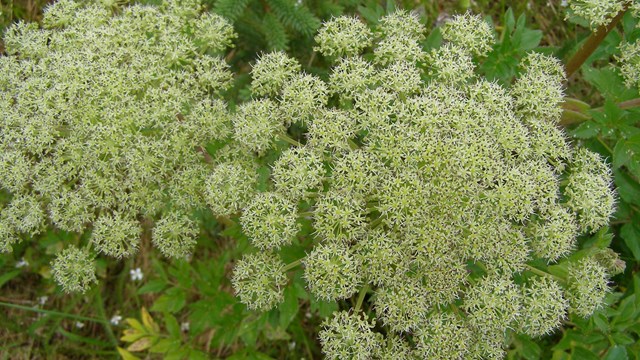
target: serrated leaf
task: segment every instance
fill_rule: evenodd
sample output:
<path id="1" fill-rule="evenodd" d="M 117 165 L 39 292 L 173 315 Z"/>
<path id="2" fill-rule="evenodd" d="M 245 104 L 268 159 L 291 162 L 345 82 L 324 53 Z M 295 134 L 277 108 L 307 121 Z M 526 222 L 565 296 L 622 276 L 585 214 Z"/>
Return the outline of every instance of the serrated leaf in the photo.
<path id="1" fill-rule="evenodd" d="M 141 312 L 141 316 L 143 324 L 150 332 L 155 333 L 159 333 L 160 328 L 146 309 L 145 307 L 142 307 Z"/>
<path id="2" fill-rule="evenodd" d="M 132 354 L 128 351 L 120 347 L 117 347 L 117 350 L 119 354 L 122 358 L 124 360 L 140 360 L 139 358 Z"/>
<path id="3" fill-rule="evenodd" d="M 149 348 L 149 352 L 152 353 L 165 353 L 170 351 L 171 350 L 180 346 L 180 340 L 176 339 L 161 339 L 155 344 L 151 347 Z"/>
<path id="4" fill-rule="evenodd" d="M 147 283 L 137 290 L 137 294 L 141 295 L 141 294 L 161 292 L 167 285 L 166 281 L 162 279 L 154 279 L 147 282 Z"/>
<path id="5" fill-rule="evenodd" d="M 145 350 L 149 348 L 153 345 L 153 340 L 155 339 L 149 336 L 146 336 L 136 341 L 127 347 L 127 350 L 133 352 L 137 352 Z"/>
<path id="6" fill-rule="evenodd" d="M 168 332 L 172 337 L 176 338 L 180 338 L 181 332 L 180 325 L 179 325 L 177 320 L 174 316 L 169 313 L 164 313 L 164 322 Z"/>
<path id="7" fill-rule="evenodd" d="M 186 294 L 183 289 L 177 288 L 171 288 L 163 295 L 158 298 L 154 303 L 151 308 L 152 311 L 165 312 L 174 313 L 179 311 L 183 308 L 186 303 Z"/>
<path id="8" fill-rule="evenodd" d="M 298 302 L 295 290 L 293 286 L 290 286 L 285 289 L 284 296 L 284 301 L 280 304 L 279 308 L 280 312 L 279 321 L 280 326 L 285 330 L 298 313 Z"/>
<path id="9" fill-rule="evenodd" d="M 620 234 L 624 242 L 631 251 L 634 257 L 638 261 L 640 261 L 640 230 L 635 224 L 631 223 L 626 223 L 621 229 Z"/>
<path id="10" fill-rule="evenodd" d="M 598 135 L 602 131 L 602 126 L 596 123 L 595 121 L 590 120 L 581 124 L 574 130 L 570 131 L 571 135 L 577 138 L 585 139 L 592 138 Z"/>
<path id="11" fill-rule="evenodd" d="M 630 176 L 625 172 L 617 169 L 614 173 L 614 180 L 616 185 L 618 189 L 618 193 L 623 200 L 631 204 L 640 205 L 640 185 Z"/>
<path id="12" fill-rule="evenodd" d="M 603 360 L 627 360 L 628 358 L 627 349 L 623 346 L 617 345 L 611 348 L 610 348 Z"/>

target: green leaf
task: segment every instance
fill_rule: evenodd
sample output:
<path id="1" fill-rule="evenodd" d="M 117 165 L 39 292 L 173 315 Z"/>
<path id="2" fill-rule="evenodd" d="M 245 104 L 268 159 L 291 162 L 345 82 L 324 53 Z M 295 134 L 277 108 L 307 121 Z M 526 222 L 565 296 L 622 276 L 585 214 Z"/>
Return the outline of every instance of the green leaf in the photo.
<path id="1" fill-rule="evenodd" d="M 604 360 L 627 360 L 628 358 L 627 349 L 623 346 L 617 345 L 613 347 L 609 349 L 609 350 L 604 358 Z"/>
<path id="2" fill-rule="evenodd" d="M 19 275 L 21 272 L 21 270 L 14 270 L 1 275 L 0 276 L 0 288 L 7 282 Z"/>
<path id="3" fill-rule="evenodd" d="M 164 322 L 168 332 L 173 338 L 177 338 L 179 339 L 181 335 L 180 325 L 179 325 L 177 320 L 174 316 L 169 313 L 164 313 Z"/>
<path id="4" fill-rule="evenodd" d="M 613 68 L 608 67 L 596 69 L 591 67 L 584 66 L 582 70 L 585 80 L 594 85 L 599 92 L 608 100 L 617 103 L 637 97 L 637 90 L 630 89 L 626 87 L 622 78 Z"/>
<path id="5" fill-rule="evenodd" d="M 570 131 L 571 135 L 577 138 L 585 139 L 592 138 L 598 135 L 602 131 L 602 126 L 594 121 L 590 120 L 581 124 L 574 130 Z"/>
<path id="6" fill-rule="evenodd" d="M 298 312 L 298 306 L 299 306 L 295 290 L 293 286 L 290 286 L 285 289 L 284 296 L 284 301 L 280 304 L 279 308 L 280 312 L 279 323 L 282 328 L 286 329 L 294 318 L 295 318 Z"/>
<path id="7" fill-rule="evenodd" d="M 574 347 L 572 353 L 572 358 L 578 360 L 578 359 L 583 360 L 599 360 L 599 357 L 591 351 L 583 347 L 578 346 Z"/>
<path id="8" fill-rule="evenodd" d="M 617 186 L 620 197 L 625 201 L 632 204 L 640 205 L 640 185 L 630 176 L 625 172 L 617 169 L 614 173 L 614 177 L 615 185 Z"/>
<path id="9" fill-rule="evenodd" d="M 176 339 L 161 339 L 155 344 L 153 346 L 149 348 L 149 352 L 152 353 L 166 353 L 173 349 L 174 349 L 180 346 L 180 340 Z"/>
<path id="10" fill-rule="evenodd" d="M 95 346 L 98 346 L 102 348 L 112 348 L 113 344 L 93 338 L 85 337 L 67 331 L 62 328 L 58 328 L 58 332 L 68 339 L 72 341 L 80 343 L 84 343 Z"/>
<path id="11" fill-rule="evenodd" d="M 620 234 L 624 242 L 631 251 L 634 257 L 638 261 L 640 261 L 640 230 L 636 224 L 632 223 L 628 223 L 621 227 Z"/>
<path id="12" fill-rule="evenodd" d="M 167 285 L 166 281 L 162 279 L 154 279 L 149 281 L 139 289 L 137 290 L 137 294 L 141 295 L 141 294 L 162 292 Z"/>
<path id="13" fill-rule="evenodd" d="M 165 312 L 174 313 L 180 311 L 184 306 L 186 302 L 186 294 L 183 289 L 177 288 L 170 288 L 165 294 L 161 296 L 156 300 L 151 308 L 152 311 Z"/>

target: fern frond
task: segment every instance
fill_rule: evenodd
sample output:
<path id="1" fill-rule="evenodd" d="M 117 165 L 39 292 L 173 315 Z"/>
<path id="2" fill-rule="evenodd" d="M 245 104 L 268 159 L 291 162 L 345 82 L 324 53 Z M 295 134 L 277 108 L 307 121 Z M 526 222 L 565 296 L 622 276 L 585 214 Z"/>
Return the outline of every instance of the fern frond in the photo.
<path id="1" fill-rule="evenodd" d="M 217 0 L 212 11 L 232 21 L 234 21 L 240 17 L 247 7 L 252 0 Z"/>
<path id="2" fill-rule="evenodd" d="M 288 38 L 285 27 L 283 25 L 273 13 L 267 13 L 264 17 L 262 27 L 264 36 L 268 46 L 269 50 L 287 50 L 288 46 Z"/>
<path id="3" fill-rule="evenodd" d="M 267 0 L 268 3 L 273 12 L 284 25 L 291 28 L 307 36 L 312 36 L 321 24 L 321 22 L 307 7 L 292 0 Z"/>

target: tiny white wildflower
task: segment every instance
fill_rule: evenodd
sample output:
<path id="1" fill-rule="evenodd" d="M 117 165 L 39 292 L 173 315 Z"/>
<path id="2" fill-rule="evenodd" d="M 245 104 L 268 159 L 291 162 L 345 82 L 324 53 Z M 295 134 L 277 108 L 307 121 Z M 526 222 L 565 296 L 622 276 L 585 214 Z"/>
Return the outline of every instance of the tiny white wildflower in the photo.
<path id="1" fill-rule="evenodd" d="M 190 328 L 190 323 L 188 322 L 182 322 L 181 325 L 181 331 L 186 332 L 188 332 Z"/>
<path id="2" fill-rule="evenodd" d="M 122 316 L 118 314 L 116 314 L 110 319 L 110 323 L 113 325 L 119 325 L 120 321 L 122 320 Z"/>
<path id="3" fill-rule="evenodd" d="M 38 298 L 38 302 L 40 305 L 44 305 L 48 300 L 48 296 L 42 296 Z"/>
<path id="4" fill-rule="evenodd" d="M 15 264 L 16 269 L 17 268 L 20 268 L 29 266 L 28 260 L 27 262 L 23 257 L 20 261 Z"/>
<path id="5" fill-rule="evenodd" d="M 76 328 L 81 329 L 86 325 L 82 322 L 78 321 L 75 324 Z"/>
<path id="6" fill-rule="evenodd" d="M 138 268 L 130 270 L 131 281 L 140 281 L 142 280 L 144 276 L 142 270 L 139 268 Z"/>

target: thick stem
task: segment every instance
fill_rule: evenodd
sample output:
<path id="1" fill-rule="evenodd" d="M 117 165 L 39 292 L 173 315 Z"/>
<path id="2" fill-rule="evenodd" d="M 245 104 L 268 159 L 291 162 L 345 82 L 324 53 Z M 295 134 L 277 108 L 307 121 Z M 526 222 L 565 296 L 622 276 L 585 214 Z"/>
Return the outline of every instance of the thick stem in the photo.
<path id="1" fill-rule="evenodd" d="M 98 312 L 103 321 L 102 323 L 105 330 L 109 339 L 114 346 L 118 346 L 118 341 L 111 327 L 111 325 L 106 315 L 104 304 L 100 289 L 97 289 L 95 299 L 97 307 Z"/>
<path id="2" fill-rule="evenodd" d="M 298 259 L 291 263 L 286 265 L 282 269 L 283 272 L 286 272 L 295 268 L 301 264 L 302 263 L 302 259 Z"/>
<path id="3" fill-rule="evenodd" d="M 355 308 L 354 313 L 356 313 L 360 311 L 365 296 L 369 289 L 369 285 L 367 284 L 365 284 L 360 290 Z"/>
<path id="4" fill-rule="evenodd" d="M 288 136 L 288 135 L 281 133 L 279 135 L 278 133 L 278 138 L 286 142 L 295 146 L 301 147 L 302 145 L 302 144 Z"/>
<path id="5" fill-rule="evenodd" d="M 627 9 L 626 5 L 611 21 L 609 24 L 598 27 L 595 31 L 591 33 L 579 50 L 570 58 L 565 68 L 567 78 L 571 77 L 584 63 L 598 47 L 610 31 L 614 29 L 625 13 Z"/>
<path id="6" fill-rule="evenodd" d="M 628 100 L 617 104 L 617 106 L 621 109 L 628 109 L 640 106 L 640 98 L 635 98 L 637 99 Z"/>
<path id="7" fill-rule="evenodd" d="M 526 265 L 527 269 L 528 270 L 536 274 L 537 275 L 544 277 L 551 277 L 559 281 L 559 282 L 566 283 L 565 279 L 559 277 L 555 275 L 551 274 L 547 272 L 534 267 L 530 265 Z"/>
<path id="8" fill-rule="evenodd" d="M 86 317 L 72 314 L 55 311 L 36 308 L 32 307 L 9 303 L 4 302 L 0 302 L 0 306 L 2 306 L 28 311 L 40 313 L 48 315 L 57 316 L 61 317 L 74 319 L 80 321 L 87 321 L 105 324 L 109 323 L 108 321 L 100 319 Z"/>

